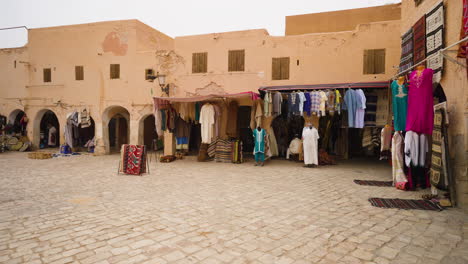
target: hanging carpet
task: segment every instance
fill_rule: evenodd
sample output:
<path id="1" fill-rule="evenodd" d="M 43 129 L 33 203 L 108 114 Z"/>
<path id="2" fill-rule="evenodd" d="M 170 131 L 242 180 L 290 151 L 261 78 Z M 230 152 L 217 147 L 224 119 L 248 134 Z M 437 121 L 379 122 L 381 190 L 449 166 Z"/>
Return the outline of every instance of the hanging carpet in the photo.
<path id="1" fill-rule="evenodd" d="M 121 155 L 119 172 L 126 174 L 136 175 L 140 175 L 147 172 L 146 163 L 146 145 L 135 145 L 123 144 L 121 148 Z"/>

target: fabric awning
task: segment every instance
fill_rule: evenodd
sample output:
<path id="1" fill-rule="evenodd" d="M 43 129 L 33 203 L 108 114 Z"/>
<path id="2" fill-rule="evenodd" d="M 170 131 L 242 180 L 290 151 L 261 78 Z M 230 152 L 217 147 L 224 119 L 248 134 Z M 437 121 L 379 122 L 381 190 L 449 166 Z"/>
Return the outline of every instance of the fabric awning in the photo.
<path id="1" fill-rule="evenodd" d="M 225 94 L 212 94 L 204 96 L 186 97 L 153 97 L 155 101 L 159 101 L 162 100 L 170 102 L 197 102 L 204 101 L 221 98 L 238 98 L 249 97 L 253 100 L 256 100 L 260 98 L 260 94 L 253 92 L 241 92 L 243 93 Z"/>
<path id="2" fill-rule="evenodd" d="M 387 81 L 383 82 L 369 82 L 347 83 L 326 84 L 306 85 L 291 85 L 273 86 L 269 86 L 259 87 L 259 91 L 263 92 L 268 91 L 282 91 L 305 90 L 329 89 L 360 88 L 388 88 L 390 83 Z"/>

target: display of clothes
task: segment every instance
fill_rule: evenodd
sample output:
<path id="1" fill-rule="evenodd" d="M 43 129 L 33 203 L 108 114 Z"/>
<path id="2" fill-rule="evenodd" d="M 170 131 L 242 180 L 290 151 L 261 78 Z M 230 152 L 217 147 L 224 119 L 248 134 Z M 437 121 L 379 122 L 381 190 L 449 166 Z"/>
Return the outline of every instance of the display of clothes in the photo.
<path id="1" fill-rule="evenodd" d="M 356 91 L 352 89 L 348 89 L 345 94 L 344 98 L 344 102 L 343 109 L 347 110 L 348 114 L 348 127 L 353 128 L 355 127 L 355 122 L 356 112 L 358 105 L 358 99 L 356 93 Z"/>
<path id="2" fill-rule="evenodd" d="M 380 160 L 385 160 L 390 158 L 390 151 L 392 135 L 392 128 L 389 126 L 387 125 L 382 129 L 381 134 L 381 143 Z"/>
<path id="3" fill-rule="evenodd" d="M 394 129 L 397 131 L 405 131 L 407 111 L 408 105 L 408 89 L 405 83 L 399 84 L 397 80 L 396 80 L 391 83 L 392 95 L 392 106 L 394 118 Z"/>
<path id="4" fill-rule="evenodd" d="M 178 114 L 175 118 L 175 125 L 174 134 L 176 138 L 176 149 L 179 150 L 187 150 L 188 152 L 189 146 L 190 131 L 191 127 L 190 123 L 183 120 L 181 116 L 179 115 Z"/>
<path id="5" fill-rule="evenodd" d="M 362 89 L 357 89 L 356 92 L 357 106 L 356 110 L 355 123 L 355 128 L 363 128 L 364 126 L 364 121 L 366 105 L 366 98 Z"/>
<path id="6" fill-rule="evenodd" d="M 306 166 L 311 165 L 318 165 L 318 144 L 319 134 L 317 129 L 311 125 L 307 125 L 309 126 L 304 127 L 302 134 L 303 142 L 304 162 Z"/>
<path id="7" fill-rule="evenodd" d="M 404 157 L 404 138 L 401 132 L 397 131 L 393 134 L 391 151 L 392 159 L 392 173 L 393 183 L 396 188 L 405 190 L 407 184 L 408 180 L 404 171 L 405 160 Z"/>
<path id="8" fill-rule="evenodd" d="M 410 83 L 408 93 L 408 104 L 406 120 L 406 131 L 412 131 L 417 133 L 421 133 L 429 135 L 432 135 L 434 123 L 433 102 L 432 80 L 433 76 L 433 69 L 424 69 L 422 70 L 415 70 L 410 75 Z"/>

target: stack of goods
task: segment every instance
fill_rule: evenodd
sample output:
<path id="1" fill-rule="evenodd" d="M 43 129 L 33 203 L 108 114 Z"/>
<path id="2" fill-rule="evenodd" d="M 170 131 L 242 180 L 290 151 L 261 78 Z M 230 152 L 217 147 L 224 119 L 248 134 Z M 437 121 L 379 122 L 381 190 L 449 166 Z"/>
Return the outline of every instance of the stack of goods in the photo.
<path id="1" fill-rule="evenodd" d="M 53 157 L 53 155 L 52 153 L 44 152 L 30 152 L 32 153 L 28 153 L 28 158 L 33 159 L 49 159 Z"/>
<path id="2" fill-rule="evenodd" d="M 215 160 L 217 162 L 231 163 L 232 161 L 232 146 L 230 141 L 228 140 L 218 139 L 216 143 Z"/>

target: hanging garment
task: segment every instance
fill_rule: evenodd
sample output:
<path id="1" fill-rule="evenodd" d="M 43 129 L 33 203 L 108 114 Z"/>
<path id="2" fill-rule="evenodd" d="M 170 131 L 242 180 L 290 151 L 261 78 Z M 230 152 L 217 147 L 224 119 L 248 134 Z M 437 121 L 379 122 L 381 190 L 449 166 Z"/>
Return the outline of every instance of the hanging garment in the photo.
<path id="1" fill-rule="evenodd" d="M 269 134 L 269 144 L 271 153 L 271 157 L 279 155 L 277 142 L 275 134 L 273 128 L 272 129 L 271 125 L 267 131 L 268 136 Z"/>
<path id="2" fill-rule="evenodd" d="M 80 114 L 80 120 L 81 128 L 86 128 L 92 125 L 91 124 L 90 116 L 86 108 L 82 110 Z"/>
<path id="3" fill-rule="evenodd" d="M 421 72 L 413 71 L 410 76 L 410 87 L 408 91 L 408 105 L 406 121 L 406 131 L 411 131 L 431 135 L 433 130 L 434 121 L 433 104 L 432 83 L 433 69 L 425 69 Z"/>
<path id="4" fill-rule="evenodd" d="M 290 143 L 289 147 L 287 150 L 286 154 L 286 158 L 289 159 L 290 155 L 293 154 L 300 154 L 300 153 L 302 149 L 302 140 L 298 138 L 294 138 Z"/>
<path id="5" fill-rule="evenodd" d="M 417 166 L 419 161 L 418 157 L 419 147 L 419 142 L 420 142 L 418 134 L 412 131 L 407 131 L 404 142 L 405 146 L 404 148 L 405 156 L 405 163 L 407 167 L 413 166 Z"/>
<path id="6" fill-rule="evenodd" d="M 328 98 L 326 106 L 327 110 L 329 113 L 330 114 L 334 114 L 335 110 L 335 104 L 336 106 L 335 98 L 336 96 L 335 91 L 327 91 L 327 98 Z"/>
<path id="7" fill-rule="evenodd" d="M 405 131 L 406 121 L 408 102 L 408 90 L 406 84 L 399 85 L 397 80 L 393 81 L 391 86 L 392 92 L 392 101 L 394 120 L 394 125 L 395 131 Z"/>
<path id="8" fill-rule="evenodd" d="M 428 150 L 428 140 L 426 135 L 425 134 L 421 134 L 420 136 L 419 134 L 419 143 L 418 162 L 418 166 L 423 167 L 425 167 L 426 163 L 426 158 Z"/>
<path id="9" fill-rule="evenodd" d="M 256 111 L 255 113 L 256 127 L 260 127 L 263 115 L 262 105 L 261 100 L 257 100 L 256 103 Z"/>
<path id="10" fill-rule="evenodd" d="M 306 92 L 305 94 L 304 92 L 304 95 L 306 99 L 303 106 L 303 110 L 309 117 L 311 114 L 311 100 L 310 93 Z"/>
<path id="11" fill-rule="evenodd" d="M 296 93 L 298 94 L 299 102 L 299 112 L 302 117 L 304 110 L 304 103 L 306 100 L 306 98 L 303 92 L 298 92 L 300 93 Z"/>
<path id="12" fill-rule="evenodd" d="M 288 95 L 288 116 L 297 115 L 299 114 L 299 96 L 297 93 L 293 92 Z"/>
<path id="13" fill-rule="evenodd" d="M 303 130 L 302 136 L 303 140 L 304 162 L 307 166 L 313 164 L 318 165 L 318 144 L 319 134 L 316 128 L 315 127 L 309 128 L 311 127 L 305 127 Z"/>
<path id="14" fill-rule="evenodd" d="M 198 123 L 200 119 L 201 104 L 198 102 L 196 102 L 194 108 L 195 106 L 195 122 Z"/>
<path id="15" fill-rule="evenodd" d="M 282 101 L 283 103 L 282 94 L 279 92 L 274 92 L 273 95 L 273 108 L 272 115 L 275 116 L 281 115 L 282 111 Z"/>
<path id="16" fill-rule="evenodd" d="M 264 111 L 265 117 L 267 117 L 271 116 L 271 110 L 273 109 L 270 109 L 271 102 L 272 100 L 270 91 L 265 94 L 264 101 Z"/>
<path id="17" fill-rule="evenodd" d="M 205 103 L 201 109 L 200 114 L 200 118 L 199 120 L 201 124 L 201 129 L 202 143 L 209 144 L 211 143 L 213 136 L 213 127 L 215 120 L 215 111 L 213 105 L 209 103 Z"/>
<path id="18" fill-rule="evenodd" d="M 392 170 L 393 180 L 394 186 L 401 185 L 403 185 L 400 183 L 405 183 L 408 181 L 404 172 L 404 155 L 403 144 L 404 142 L 402 134 L 399 132 L 395 132 L 393 137 L 392 140 L 392 148 L 391 152 L 392 158 Z M 399 183 L 401 184 L 396 184 Z"/>
<path id="19" fill-rule="evenodd" d="M 390 158 L 390 151 L 391 143 L 392 129 L 390 126 L 386 126 L 382 129 L 381 134 L 381 147 L 380 160 L 386 159 Z"/>
<path id="20" fill-rule="evenodd" d="M 314 91 L 310 93 L 311 103 L 311 113 L 318 115 L 320 115 L 319 110 L 320 112 L 320 108 L 321 98 L 320 94 L 318 91 Z"/>
<path id="21" fill-rule="evenodd" d="M 68 146 L 72 148 L 74 147 L 73 130 L 73 125 L 70 119 L 68 118 L 67 117 L 67 122 L 65 126 L 64 136 L 65 142 Z"/>
<path id="22" fill-rule="evenodd" d="M 348 89 L 345 94 L 344 99 L 345 104 L 343 105 L 343 109 L 346 109 L 348 112 L 348 127 L 353 128 L 355 124 L 355 120 L 357 105 L 358 102 L 356 97 L 356 93 L 353 89 Z"/>
<path id="23" fill-rule="evenodd" d="M 236 138 L 238 137 L 238 129 L 237 124 L 238 124 L 237 120 L 238 114 L 238 103 L 235 101 L 231 101 L 228 106 L 228 117 L 227 121 L 226 132 L 229 137 Z"/>
<path id="24" fill-rule="evenodd" d="M 335 90 L 335 111 L 337 111 L 339 115 L 340 113 L 341 115 L 341 111 L 342 105 L 341 106 L 342 99 L 341 92 L 340 94 L 339 90 Z"/>
<path id="25" fill-rule="evenodd" d="M 162 131 L 166 131 L 166 123 L 167 125 L 166 118 L 166 110 L 162 109 L 159 111 L 161 115 L 161 119 L 160 126 Z M 162 135 L 162 134 L 163 133 L 159 134 Z"/>
<path id="26" fill-rule="evenodd" d="M 320 116 L 325 116 L 326 114 L 326 103 L 328 99 L 327 94 L 323 91 L 319 91 L 320 99 L 320 103 L 319 108 L 320 112 Z"/>
<path id="27" fill-rule="evenodd" d="M 264 129 L 260 129 L 260 132 L 258 129 L 254 129 L 253 131 L 253 135 L 255 144 L 253 154 L 262 153 L 266 152 L 265 151 L 265 144 L 266 132 Z"/>
<path id="28" fill-rule="evenodd" d="M 190 124 L 182 119 L 181 116 L 176 116 L 175 121 L 175 128 L 174 133 L 175 137 L 180 138 L 186 138 L 188 139 L 190 135 Z M 183 144 L 187 144 L 189 143 L 185 143 Z"/>
<path id="29" fill-rule="evenodd" d="M 362 89 L 358 89 L 357 91 L 356 89 L 356 94 L 357 104 L 355 122 L 355 128 L 363 128 L 364 126 L 364 120 L 366 105 L 366 98 Z"/>
<path id="30" fill-rule="evenodd" d="M 215 118 L 214 129 L 214 133 L 215 137 L 219 137 L 220 135 L 220 131 L 221 121 L 222 113 L 220 105 L 214 104 L 213 105 L 215 112 Z"/>

